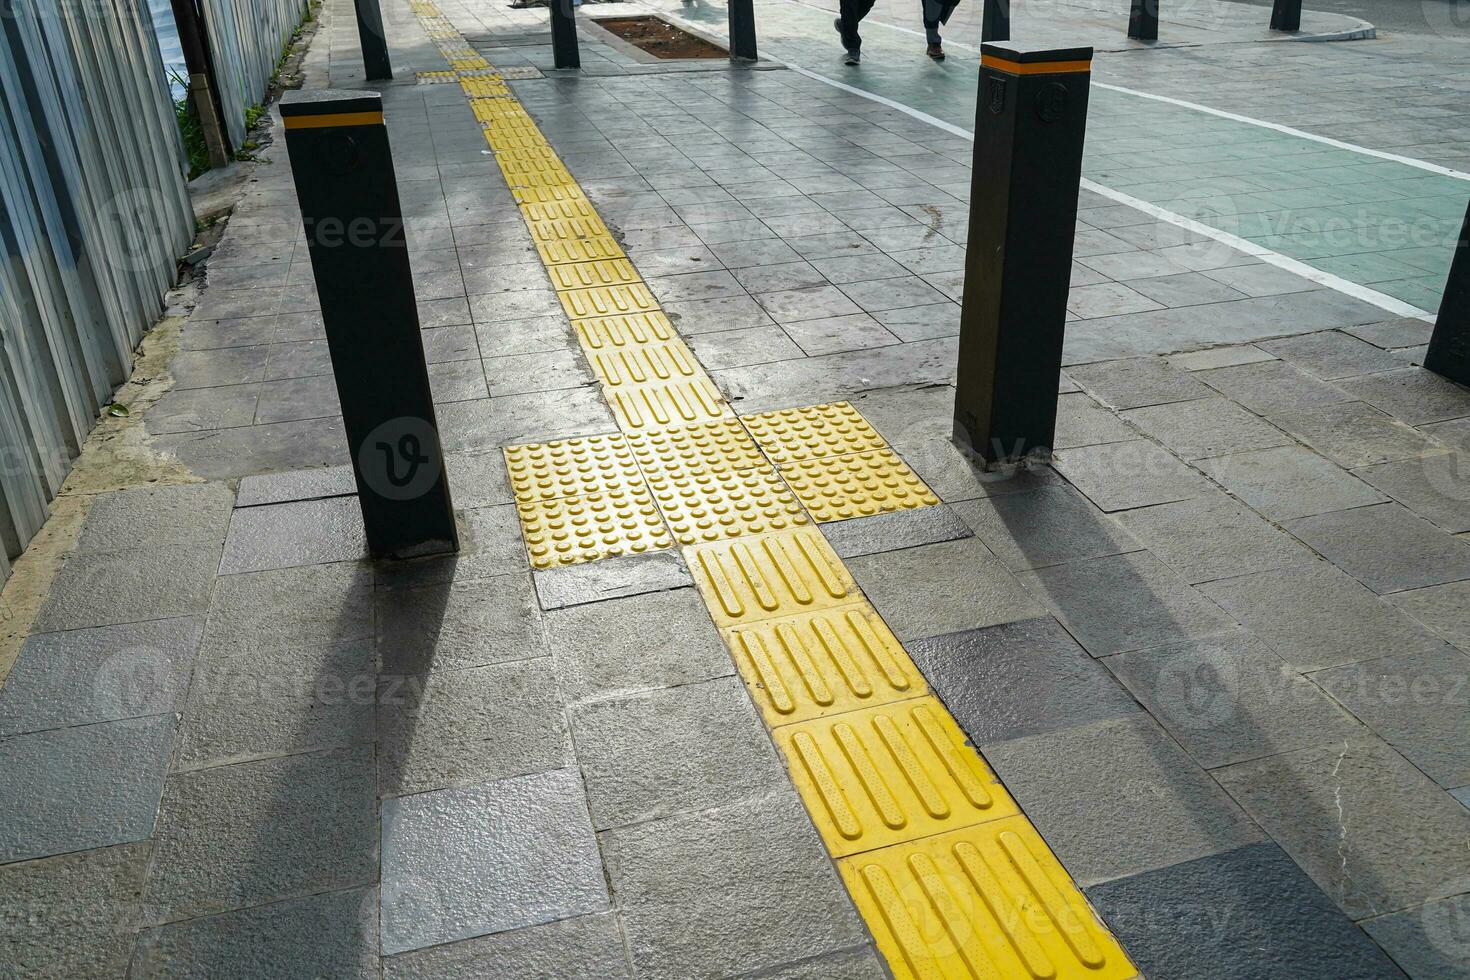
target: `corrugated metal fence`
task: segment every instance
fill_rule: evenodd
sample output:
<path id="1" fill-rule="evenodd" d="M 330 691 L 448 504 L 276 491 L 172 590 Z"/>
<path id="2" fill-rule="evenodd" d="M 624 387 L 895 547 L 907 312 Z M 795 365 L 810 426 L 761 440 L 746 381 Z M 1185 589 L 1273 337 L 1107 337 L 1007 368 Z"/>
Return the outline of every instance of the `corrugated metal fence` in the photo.
<path id="1" fill-rule="evenodd" d="M 132 352 L 161 311 L 163 296 L 175 279 L 177 257 L 188 247 L 194 224 L 184 178 L 183 148 L 146 0 L 0 0 L 0 241 L 5 249 L 0 276 L 0 584 L 9 576 L 9 562 L 32 538 L 101 410 L 130 372 Z M 262 100 L 284 44 L 306 11 L 304 0 L 203 0 L 216 72 L 234 144 L 244 141 L 245 107 Z"/>

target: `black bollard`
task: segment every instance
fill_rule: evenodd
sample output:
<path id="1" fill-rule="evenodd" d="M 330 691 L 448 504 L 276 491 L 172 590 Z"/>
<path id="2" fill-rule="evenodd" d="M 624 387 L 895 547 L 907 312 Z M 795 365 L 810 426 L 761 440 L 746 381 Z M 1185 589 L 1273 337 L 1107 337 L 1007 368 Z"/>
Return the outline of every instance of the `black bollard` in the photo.
<path id="1" fill-rule="evenodd" d="M 575 22 L 575 9 L 572 4 L 572 0 L 550 0 L 550 19 L 554 60 L 555 67 L 562 69 L 580 69 L 579 45 Z"/>
<path id="2" fill-rule="evenodd" d="M 393 76 L 379 4 L 379 0 L 354 0 L 355 11 L 366 76 L 367 80 L 390 80 Z"/>
<path id="3" fill-rule="evenodd" d="M 1467 215 L 1458 240 L 1435 325 L 1424 361 L 1424 367 L 1462 385 L 1470 386 L 1470 210 Z"/>
<path id="4" fill-rule="evenodd" d="M 1301 0 L 1274 0 L 1270 25 L 1271 30 L 1292 32 L 1300 30 L 1301 14 Z"/>
<path id="5" fill-rule="evenodd" d="M 753 0 L 728 0 L 727 19 L 731 58 L 757 60 L 757 44 L 753 4 Z"/>
<path id="6" fill-rule="evenodd" d="M 958 358 L 954 442 L 973 460 L 986 465 L 1049 451 L 1054 438 L 1064 330 L 1089 92 L 1091 48 L 1046 49 L 987 42 L 982 45 L 965 281 Z"/>
<path id="7" fill-rule="evenodd" d="M 981 41 L 1008 41 L 1010 37 L 1009 0 L 983 0 Z"/>
<path id="8" fill-rule="evenodd" d="M 1132 0 L 1128 30 L 1128 38 L 1133 39 L 1151 41 L 1158 40 L 1158 0 Z"/>
<path id="9" fill-rule="evenodd" d="M 380 96 L 374 92 L 316 90 L 287 92 L 280 103 L 292 172 L 301 211 L 370 552 L 374 558 L 399 558 L 456 551 L 458 540 L 422 343 L 406 239 Z"/>

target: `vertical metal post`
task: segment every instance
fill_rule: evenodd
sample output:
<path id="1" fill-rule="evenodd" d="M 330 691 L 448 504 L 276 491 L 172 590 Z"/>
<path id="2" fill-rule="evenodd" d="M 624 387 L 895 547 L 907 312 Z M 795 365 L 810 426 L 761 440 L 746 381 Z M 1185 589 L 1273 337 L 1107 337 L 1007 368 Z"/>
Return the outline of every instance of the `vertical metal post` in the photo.
<path id="1" fill-rule="evenodd" d="M 393 74 L 378 0 L 354 0 L 354 5 L 360 42 L 362 50 L 366 79 L 371 80 L 392 80 Z"/>
<path id="2" fill-rule="evenodd" d="M 374 557 L 393 558 L 455 551 L 458 540 L 422 343 L 406 239 L 380 96 L 372 91 L 289 91 L 280 103 L 291 167 L 301 210 L 370 551 Z"/>
<path id="3" fill-rule="evenodd" d="M 572 0 L 550 0 L 550 16 L 554 61 L 556 67 L 560 69 L 581 69 L 578 38 L 575 23 L 575 9 L 572 4 Z"/>
<path id="4" fill-rule="evenodd" d="M 1467 215 L 1455 248 L 1455 253 L 1429 346 L 1425 356 L 1424 367 L 1462 385 L 1470 386 L 1470 210 Z"/>
<path id="5" fill-rule="evenodd" d="M 971 203 L 954 415 L 954 441 L 971 459 L 986 465 L 1049 451 L 1053 441 L 1088 100 L 1092 48 L 1045 49 L 1006 43 L 983 43 L 975 135 Z"/>
<path id="6" fill-rule="evenodd" d="M 230 155 L 228 141 L 221 121 L 222 116 L 215 89 L 211 83 L 212 67 L 205 51 L 202 29 L 194 0 L 170 0 L 176 28 L 189 77 L 189 98 L 198 118 L 212 167 L 223 167 L 229 163 Z"/>
<path id="7" fill-rule="evenodd" d="M 983 0 L 981 41 L 1008 41 L 1010 37 L 1009 0 Z"/>
<path id="8" fill-rule="evenodd" d="M 1132 39 L 1153 41 L 1158 39 L 1158 10 L 1159 0 L 1132 0 L 1128 31 L 1128 37 Z"/>
<path id="9" fill-rule="evenodd" d="M 1274 30 L 1291 32 L 1300 30 L 1301 14 L 1301 0 L 1274 0 L 1270 25 L 1270 29 Z"/>
<path id="10" fill-rule="evenodd" d="M 758 59 L 753 0 L 728 0 L 727 11 L 728 30 L 730 41 L 730 53 L 732 58 L 754 61 Z"/>

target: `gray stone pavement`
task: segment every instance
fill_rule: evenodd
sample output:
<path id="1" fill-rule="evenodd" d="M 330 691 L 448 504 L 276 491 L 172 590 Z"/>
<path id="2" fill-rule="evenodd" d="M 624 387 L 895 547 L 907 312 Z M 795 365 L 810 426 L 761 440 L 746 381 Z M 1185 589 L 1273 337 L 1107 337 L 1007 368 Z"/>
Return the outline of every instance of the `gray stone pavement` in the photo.
<path id="1" fill-rule="evenodd" d="M 1464 924 L 1470 905 L 1470 394 L 1414 366 L 1427 329 L 1214 245 L 1079 227 L 1056 462 L 1004 480 L 975 472 L 948 443 L 970 144 L 901 113 L 788 71 L 725 69 L 517 81 L 514 87 L 739 412 L 848 398 L 943 499 L 940 508 L 824 526 L 861 586 L 1147 977 L 1454 977 L 1470 972 Z M 144 417 L 150 441 L 204 481 L 100 496 L 0 697 L 0 918 L 7 976 L 879 977 L 882 967 L 681 565 L 671 553 L 530 573 L 498 447 L 614 428 L 458 87 L 409 84 L 407 70 L 443 67 L 402 3 L 387 9 L 403 80 L 384 91 L 440 417 L 467 547 L 457 558 L 387 566 L 365 562 L 284 149 L 273 146 L 209 264 L 209 288 L 183 332 L 173 390 Z M 350 5 L 333 2 L 309 62 L 310 85 L 360 83 Z M 545 50 L 491 35 L 479 43 L 493 61 Z M 524 32 L 535 11 L 495 27 Z"/>

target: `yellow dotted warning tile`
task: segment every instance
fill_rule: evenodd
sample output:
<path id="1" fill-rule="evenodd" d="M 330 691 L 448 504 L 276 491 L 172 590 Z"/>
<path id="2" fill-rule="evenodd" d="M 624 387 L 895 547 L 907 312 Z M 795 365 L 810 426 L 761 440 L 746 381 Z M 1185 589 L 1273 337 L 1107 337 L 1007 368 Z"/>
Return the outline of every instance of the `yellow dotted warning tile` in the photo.
<path id="1" fill-rule="evenodd" d="M 687 545 L 766 533 L 809 524 L 808 518 L 794 497 L 773 469 L 748 469 L 735 471 L 703 472 L 687 475 L 649 474 L 648 486 L 678 544 Z"/>
<path id="2" fill-rule="evenodd" d="M 672 547 L 673 541 L 651 497 L 644 491 L 622 493 L 610 492 L 585 496 L 523 502 L 517 505 L 530 563 L 533 568 L 544 569 L 622 555 L 647 553 Z"/>
<path id="3" fill-rule="evenodd" d="M 922 697 L 776 728 L 775 738 L 786 755 L 790 773 L 832 855 L 840 857 L 916 839 L 1018 812 L 1016 805 L 976 753 L 966 745 L 964 735 L 936 698 Z"/>
<path id="4" fill-rule="evenodd" d="M 1100 922 L 1038 833 L 1022 816 L 1014 816 L 840 860 L 840 872 L 897 980 L 995 980 L 1018 977 L 1064 980 L 1128 980 L 1139 975 L 1120 946 Z"/>
<path id="5" fill-rule="evenodd" d="M 587 351 L 599 351 L 611 348 L 624 348 L 677 339 L 677 334 L 666 315 L 660 311 L 617 316 L 588 318 L 574 323 L 580 343 Z"/>
<path id="6" fill-rule="evenodd" d="M 841 605 L 858 598 L 857 589 L 848 571 L 818 531 L 809 527 L 685 548 L 685 560 L 717 626 L 727 627 Z"/>
<path id="7" fill-rule="evenodd" d="M 801 460 L 847 454 L 886 447 L 884 440 L 848 402 L 839 402 L 742 416 L 742 420 L 773 461 L 779 464 Z"/>
<path id="8" fill-rule="evenodd" d="M 823 523 L 935 505 L 941 502 L 930 489 L 892 450 L 884 449 L 848 455 L 805 460 L 783 464 L 781 473 L 814 520 Z"/>
<path id="9" fill-rule="evenodd" d="M 537 242 L 538 251 L 544 264 L 549 266 L 623 258 L 625 254 L 615 239 L 609 235 L 591 238 Z"/>
<path id="10" fill-rule="evenodd" d="M 646 490 L 645 480 L 633 454 L 624 437 L 614 434 L 505 447 L 504 454 L 513 492 L 519 503 L 601 493 L 613 490 Z"/>
<path id="11" fill-rule="evenodd" d="M 724 630 L 725 640 L 747 686 L 770 728 L 923 695 L 928 692 L 924 677 L 878 614 L 865 602 Z"/>
<path id="12" fill-rule="evenodd" d="M 610 233 L 605 225 L 595 213 L 588 216 L 572 218 L 543 218 L 533 217 L 523 208 L 523 215 L 534 240 L 539 243 L 566 242 L 582 239 L 590 239 L 610 237 Z"/>
<path id="13" fill-rule="evenodd" d="M 735 417 L 646 433 L 629 434 L 627 440 L 636 460 L 645 472 L 683 475 L 733 471 L 759 467 L 775 475 L 775 471 L 764 457 L 759 448 Z"/>
<path id="14" fill-rule="evenodd" d="M 588 358 L 594 372 L 603 383 L 611 388 L 622 386 L 701 378 L 702 371 L 694 357 L 682 341 L 672 340 L 635 347 L 588 351 Z"/>
<path id="15" fill-rule="evenodd" d="M 641 278 L 631 262 L 624 258 L 551 266 L 548 271 L 556 288 L 560 290 L 573 290 L 615 286 L 641 282 Z"/>
<path id="16" fill-rule="evenodd" d="M 562 291 L 558 294 L 569 317 L 574 320 L 584 318 L 654 311 L 658 309 L 657 301 L 646 285 L 640 281 L 621 285 Z"/>
<path id="17" fill-rule="evenodd" d="M 604 386 L 604 396 L 608 400 L 620 429 L 629 433 L 681 426 L 733 416 L 716 387 L 706 376 L 694 379 L 663 384 L 626 385 L 614 387 Z"/>

